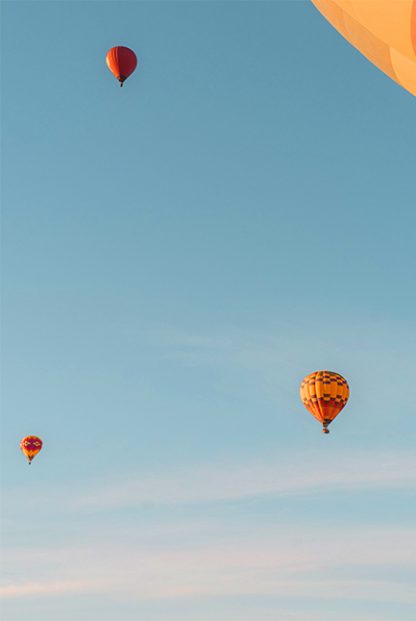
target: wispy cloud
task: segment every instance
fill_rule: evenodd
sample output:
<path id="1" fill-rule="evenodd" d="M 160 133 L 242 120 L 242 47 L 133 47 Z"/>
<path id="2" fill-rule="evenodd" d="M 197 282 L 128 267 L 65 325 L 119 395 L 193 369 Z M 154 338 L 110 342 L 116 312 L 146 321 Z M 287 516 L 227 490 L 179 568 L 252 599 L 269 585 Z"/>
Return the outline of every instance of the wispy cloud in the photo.
<path id="1" fill-rule="evenodd" d="M 10 567 L 21 568 L 19 583 L 11 581 L 2 588 L 3 598 L 26 598 L 59 595 L 66 593 L 102 593 L 112 597 L 122 596 L 133 600 L 208 597 L 264 596 L 294 598 L 364 600 L 407 603 L 416 602 L 411 572 L 415 570 L 414 547 L 416 542 L 415 531 L 410 529 L 400 532 L 395 529 L 343 529 L 342 533 L 316 527 L 300 541 L 292 540 L 293 530 L 288 526 L 278 526 L 261 532 L 252 531 L 221 543 L 211 541 L 195 543 L 191 547 L 172 541 L 170 546 L 156 544 L 151 548 L 143 542 L 137 544 L 132 530 L 130 544 L 118 545 L 105 538 L 91 545 L 55 550 L 35 547 L 24 552 L 8 551 L 6 559 Z M 25 567 L 25 554 L 29 562 L 37 565 L 44 580 L 33 583 L 24 579 L 29 572 Z"/>
<path id="2" fill-rule="evenodd" d="M 282 454 L 277 458 L 260 458 L 242 463 L 237 461 L 218 460 L 210 463 L 190 463 L 185 466 L 156 471 L 123 472 L 106 479 L 92 478 L 74 484 L 67 482 L 51 489 L 46 485 L 31 500 L 31 510 L 42 512 L 53 507 L 54 514 L 60 511 L 101 511 L 142 506 L 209 505 L 293 496 L 300 497 L 312 494 L 322 496 L 336 492 L 359 493 L 367 490 L 376 491 L 408 490 L 413 493 L 416 486 L 416 454 L 401 452 L 358 452 L 342 453 L 327 448 L 322 452 L 305 451 Z M 3 491 L 9 507 L 19 507 L 22 490 L 17 486 Z"/>
<path id="3" fill-rule="evenodd" d="M 394 323 L 379 319 L 370 321 L 357 317 L 352 330 L 345 325 L 342 333 L 339 328 L 340 322 L 325 316 L 316 332 L 310 328 L 318 323 L 311 319 L 311 326 L 300 325 L 295 319 L 291 322 L 272 324 L 263 328 L 240 330 L 231 327 L 226 331 L 186 331 L 173 327 L 157 328 L 128 335 L 143 345 L 148 345 L 156 356 L 196 365 L 212 364 L 233 365 L 261 370 L 285 368 L 306 364 L 312 359 L 314 364 L 318 363 L 323 353 L 327 358 L 329 352 L 348 361 L 353 357 L 361 362 L 366 359 L 377 367 L 387 365 L 391 372 L 391 344 L 402 344 L 400 360 L 395 360 L 393 379 L 401 379 L 396 372 L 399 367 L 407 378 L 416 367 L 413 354 L 416 337 L 414 326 Z M 380 341 L 380 334 L 384 334 L 384 339 Z M 120 332 L 124 327 L 118 326 Z"/>
<path id="4" fill-rule="evenodd" d="M 146 352 L 146 361 L 153 358 L 159 361 L 171 362 L 186 368 L 222 369 L 217 380 L 223 390 L 242 392 L 257 390 L 269 399 L 282 403 L 282 395 L 293 397 L 297 392 L 297 383 L 306 374 L 318 368 L 332 368 L 345 373 L 353 383 L 352 397 L 358 400 L 372 420 L 376 410 L 379 421 L 381 412 L 388 413 L 390 422 L 413 407 L 412 394 L 408 389 L 416 370 L 414 351 L 416 343 L 416 333 L 413 325 L 394 322 L 384 318 L 364 318 L 358 314 L 353 322 L 343 323 L 341 318 L 310 318 L 310 325 L 296 321 L 277 322 L 254 329 L 237 329 L 230 326 L 228 330 L 183 330 L 173 327 L 156 327 L 145 332 L 129 333 L 129 338 L 140 345 L 140 350 Z M 400 357 L 395 356 L 392 367 L 392 354 L 400 347 Z M 356 369 L 360 369 L 360 378 L 353 377 Z M 400 412 L 398 408 L 398 395 L 400 399 Z M 340 331 L 340 321 L 343 327 Z"/>
<path id="5" fill-rule="evenodd" d="M 285 522 L 281 515 L 261 522 L 256 518 L 241 522 L 204 515 L 202 520 L 191 518 L 188 511 L 170 518 L 165 506 L 174 503 L 214 503 L 238 500 L 244 502 L 258 496 L 322 493 L 334 490 L 396 489 L 415 489 L 416 458 L 412 455 L 395 454 L 334 456 L 327 452 L 324 457 L 311 452 L 295 458 L 291 455 L 280 459 L 236 466 L 220 463 L 145 477 L 140 482 L 116 480 L 78 499 L 79 490 L 71 495 L 72 506 L 69 515 L 85 515 L 84 510 L 99 511 L 148 503 L 161 506 L 164 519 L 144 521 L 137 512 L 133 520 L 118 518 L 117 524 L 97 521 L 85 541 L 59 547 L 51 542 L 41 547 L 36 544 L 4 550 L 3 562 L 8 569 L 8 578 L 0 593 L 7 599 L 26 599 L 55 597 L 73 594 L 89 594 L 126 601 L 177 600 L 201 598 L 278 597 L 295 600 L 333 600 L 383 602 L 407 605 L 415 603 L 414 585 L 416 534 L 415 528 L 402 528 L 377 525 L 357 527 L 333 524 L 308 522 L 308 517 L 296 524 Z M 34 565 L 39 579 L 33 582 L 30 570 Z M 67 513 L 70 505 L 63 503 L 62 510 Z M 328 463 L 337 464 L 328 469 Z"/>
<path id="6" fill-rule="evenodd" d="M 0 598 L 7 599 L 27 598 L 81 594 L 103 594 L 109 597 L 127 597 L 131 600 L 190 599 L 199 598 L 252 596 L 319 599 L 366 600 L 377 602 L 394 602 L 407 604 L 416 603 L 412 585 L 399 582 L 376 580 L 331 580 L 327 578 L 323 580 L 276 580 L 272 577 L 262 585 L 256 584 L 252 576 L 245 580 L 233 581 L 228 578 L 217 586 L 190 579 L 181 584 L 164 575 L 164 584 L 156 584 L 150 585 L 148 580 L 143 582 L 141 576 L 137 576 L 137 582 L 133 585 L 127 581 L 122 585 L 109 580 L 82 583 L 72 582 L 59 582 L 27 583 L 17 586 L 11 585 L 0 588 Z"/>
<path id="7" fill-rule="evenodd" d="M 306 454 L 300 456 L 292 455 L 280 460 L 260 461 L 238 465 L 227 463 L 190 466 L 172 473 L 161 473 L 156 476 L 142 473 L 139 480 L 130 478 L 126 475 L 111 483 L 94 489 L 76 501 L 78 506 L 101 508 L 133 506 L 143 504 L 164 504 L 211 503 L 243 500 L 257 497 L 317 493 L 346 490 L 357 491 L 368 489 L 398 489 L 413 488 L 416 484 L 416 456 L 412 454 L 368 454 L 334 455 L 332 460 L 330 454 Z"/>
<path id="8" fill-rule="evenodd" d="M 18 584 L 9 584 L 4 586 L 0 586 L 0 597 L 4 599 L 25 598 L 40 596 L 46 596 L 67 594 L 76 593 L 86 593 L 90 592 L 92 587 L 91 583 L 78 581 L 60 581 L 46 580 L 43 582 L 26 582 Z"/>

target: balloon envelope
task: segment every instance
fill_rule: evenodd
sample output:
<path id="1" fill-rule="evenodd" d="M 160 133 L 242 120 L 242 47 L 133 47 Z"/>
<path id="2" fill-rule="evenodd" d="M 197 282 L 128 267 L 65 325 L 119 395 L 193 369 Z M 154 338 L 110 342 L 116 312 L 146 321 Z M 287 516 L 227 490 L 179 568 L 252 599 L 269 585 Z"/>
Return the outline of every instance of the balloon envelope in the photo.
<path id="1" fill-rule="evenodd" d="M 340 374 L 325 370 L 312 373 L 304 378 L 300 387 L 300 396 L 305 406 L 322 425 L 324 433 L 329 433 L 327 427 L 335 418 L 345 406 L 349 397 L 349 387 L 347 381 Z"/>
<path id="2" fill-rule="evenodd" d="M 135 53 L 129 48 L 122 46 L 116 46 L 109 50 L 106 57 L 106 62 L 109 69 L 121 84 L 133 73 L 137 66 L 137 58 Z"/>
<path id="3" fill-rule="evenodd" d="M 342 35 L 368 59 L 380 69 L 412 94 L 416 96 L 416 0 L 310 0 L 322 14 Z"/>
<path id="4" fill-rule="evenodd" d="M 33 459 L 40 451 L 43 445 L 42 441 L 39 437 L 35 436 L 27 436 L 20 441 L 20 447 L 23 453 L 27 458 L 30 464 Z"/>

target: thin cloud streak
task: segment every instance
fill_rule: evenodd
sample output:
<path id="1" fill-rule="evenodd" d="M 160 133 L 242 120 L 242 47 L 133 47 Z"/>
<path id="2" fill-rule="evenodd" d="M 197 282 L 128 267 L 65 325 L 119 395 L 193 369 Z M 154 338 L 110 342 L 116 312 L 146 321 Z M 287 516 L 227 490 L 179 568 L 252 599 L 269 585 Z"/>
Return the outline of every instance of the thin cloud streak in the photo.
<path id="1" fill-rule="evenodd" d="M 46 596 L 79 593 L 89 593 L 92 585 L 87 582 L 75 581 L 45 581 L 43 582 L 27 582 L 20 584 L 11 584 L 0 587 L 0 597 L 4 599 L 27 598 L 39 596 Z"/>
<path id="2" fill-rule="evenodd" d="M 17 587 L 13 585 L 0 588 L 0 596 L 4 599 L 13 599 L 58 596 L 65 594 L 97 594 L 105 595 L 109 598 L 126 597 L 131 601 L 225 597 L 274 597 L 318 599 L 326 599 L 365 600 L 375 602 L 394 602 L 404 604 L 416 603 L 413 585 L 389 580 L 332 580 L 328 579 L 316 580 L 278 580 L 271 578 L 260 585 L 253 582 L 251 577 L 237 581 L 226 577 L 214 584 L 192 583 L 191 578 L 183 584 L 169 584 L 169 578 L 165 576 L 165 584 L 158 584 L 156 580 L 152 584 L 147 581 L 140 582 L 140 576 L 135 584 L 119 584 L 106 580 L 83 584 L 74 582 L 62 583 L 51 582 L 23 584 Z"/>
<path id="3" fill-rule="evenodd" d="M 94 545 L 54 549 L 34 548 L 27 550 L 8 550 L 5 561 L 19 579 L 15 584 L 12 579 L 1 591 L 4 598 L 27 598 L 68 593 L 101 593 L 111 597 L 121 596 L 133 600 L 166 599 L 186 599 L 198 597 L 277 596 L 292 598 L 334 599 L 338 598 L 368 600 L 376 602 L 399 602 L 407 604 L 415 602 L 412 574 L 415 568 L 414 552 L 416 541 L 416 532 L 410 529 L 400 532 L 391 528 L 338 530 L 315 527 L 301 541 L 293 538 L 296 533 L 288 526 L 278 526 L 266 530 L 241 533 L 233 540 L 226 539 L 219 545 L 216 538 L 203 543 L 199 540 L 187 549 L 185 539 L 178 541 L 174 538 L 169 545 L 155 542 L 150 549 L 145 540 L 138 542 L 134 539 L 134 532 L 130 531 L 131 543 L 110 541 L 105 533 Z M 25 578 L 34 563 L 45 580 L 34 584 Z"/>
<path id="4" fill-rule="evenodd" d="M 199 504 L 241 501 L 260 497 L 288 495 L 323 494 L 336 491 L 348 491 L 355 492 L 370 489 L 414 489 L 416 482 L 416 456 L 410 455 L 351 455 L 347 457 L 338 456 L 334 461 L 332 466 L 328 468 L 328 453 L 324 459 L 320 456 L 302 454 L 302 461 L 294 455 L 290 459 L 264 463 L 258 461 L 237 467 L 226 463 L 202 466 L 192 466 L 172 474 L 142 475 L 139 480 L 130 480 L 128 475 L 76 500 L 77 507 L 103 508 L 135 506 L 143 504 L 167 505 L 172 504 Z"/>

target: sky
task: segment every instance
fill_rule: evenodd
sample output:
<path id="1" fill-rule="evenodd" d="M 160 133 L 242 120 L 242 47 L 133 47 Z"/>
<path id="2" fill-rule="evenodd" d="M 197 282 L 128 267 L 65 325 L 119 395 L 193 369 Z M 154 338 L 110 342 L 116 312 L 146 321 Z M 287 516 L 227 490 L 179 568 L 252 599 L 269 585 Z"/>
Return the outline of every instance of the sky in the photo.
<path id="1" fill-rule="evenodd" d="M 415 99 L 376 69 L 331 28 L 308 1 L 164 2 L 60 1 L 2 2 L 2 418 L 1 449 L 2 511 L 2 608 L 4 621 L 137 621 L 409 621 L 414 620 L 416 560 L 415 277 Z M 349 379 L 351 399 L 326 436 L 299 400 L 299 383 L 306 374 L 328 368 Z M 121 90 L 105 64 L 106 51 L 115 44 L 135 49 L 140 66 Z M 38 434 L 45 445 L 29 469 L 18 447 L 21 437 Z"/>

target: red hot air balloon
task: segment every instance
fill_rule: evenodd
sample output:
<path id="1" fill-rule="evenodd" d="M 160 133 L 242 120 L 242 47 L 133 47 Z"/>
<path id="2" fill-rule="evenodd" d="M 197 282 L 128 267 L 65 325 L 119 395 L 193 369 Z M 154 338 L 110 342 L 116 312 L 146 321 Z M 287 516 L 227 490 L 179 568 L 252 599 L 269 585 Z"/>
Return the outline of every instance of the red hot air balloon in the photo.
<path id="1" fill-rule="evenodd" d="M 21 440 L 20 444 L 20 448 L 25 456 L 28 458 L 29 465 L 33 459 L 41 450 L 43 445 L 42 441 L 39 437 L 35 436 L 27 436 Z"/>
<path id="2" fill-rule="evenodd" d="M 109 50 L 106 57 L 106 63 L 109 69 L 120 83 L 120 86 L 123 86 L 124 81 L 134 72 L 137 66 L 137 58 L 135 53 L 129 48 L 122 46 L 116 46 Z"/>

